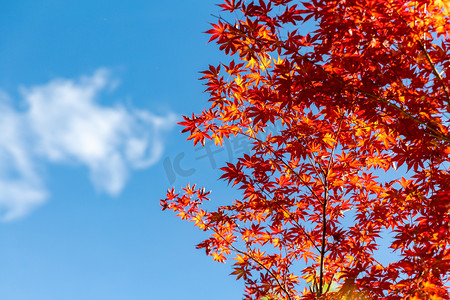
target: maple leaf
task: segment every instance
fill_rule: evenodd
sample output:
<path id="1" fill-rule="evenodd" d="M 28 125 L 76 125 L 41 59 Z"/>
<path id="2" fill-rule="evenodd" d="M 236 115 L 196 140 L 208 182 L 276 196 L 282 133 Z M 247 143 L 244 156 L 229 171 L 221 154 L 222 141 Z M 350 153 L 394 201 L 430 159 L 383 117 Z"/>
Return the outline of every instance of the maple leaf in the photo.
<path id="1" fill-rule="evenodd" d="M 211 106 L 197 115 L 193 114 L 180 123 L 195 145 L 212 139 L 221 147 L 230 136 L 249 140 L 252 146 L 249 152 L 222 167 L 222 179 L 242 193 L 230 206 L 217 203 L 216 209 L 204 204 L 211 194 L 188 184 L 178 195 L 172 188 L 160 202 L 164 210 L 172 210 L 180 217 L 211 233 L 211 237 L 198 245 L 217 261 L 224 262 L 234 255 L 233 275 L 244 281 L 247 299 L 390 299 L 450 299 L 446 281 L 450 275 L 450 240 L 448 230 L 450 222 L 450 125 L 448 116 L 450 112 L 450 21 L 448 1 L 370 0 L 366 1 L 222 0 L 220 7 L 234 23 L 221 16 L 206 33 L 231 60 L 228 64 L 211 65 L 202 75 Z M 390 264 L 381 266 L 374 253 L 387 239 L 398 256 L 386 257 Z M 314 31 L 304 34 L 308 20 L 314 21 Z M 395 232 L 395 237 L 386 239 L 383 232 Z M 340 290 L 330 291 L 333 282 Z M 276 125 L 277 131 L 270 132 L 269 128 Z M 305 261 L 300 267 L 297 260 Z"/>

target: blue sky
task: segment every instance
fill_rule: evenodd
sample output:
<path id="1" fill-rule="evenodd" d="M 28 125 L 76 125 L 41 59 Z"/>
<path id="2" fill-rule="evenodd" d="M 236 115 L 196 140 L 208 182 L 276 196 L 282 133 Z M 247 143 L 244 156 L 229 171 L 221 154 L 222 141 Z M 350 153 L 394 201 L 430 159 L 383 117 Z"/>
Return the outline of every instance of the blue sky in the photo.
<path id="1" fill-rule="evenodd" d="M 210 15 L 219 11 L 215 1 L 136 1 L 102 1 L 25 0 L 21 1 L 3 1 L 0 18 L 0 154 L 0 298 L 9 300 L 74 299 L 80 300 L 181 299 L 241 299 L 243 285 L 230 275 L 230 265 L 215 263 L 194 246 L 207 236 L 167 212 L 161 212 L 159 200 L 172 185 L 179 187 L 189 181 L 201 183 L 216 192 L 218 202 L 225 196 L 226 183 L 216 183 L 219 173 L 216 166 L 243 149 L 238 147 L 223 149 L 210 160 L 200 148 L 193 148 L 175 124 L 179 115 L 201 110 L 207 101 L 198 73 L 223 59 L 215 46 L 207 43 L 208 37 L 204 32 L 214 20 Z"/>

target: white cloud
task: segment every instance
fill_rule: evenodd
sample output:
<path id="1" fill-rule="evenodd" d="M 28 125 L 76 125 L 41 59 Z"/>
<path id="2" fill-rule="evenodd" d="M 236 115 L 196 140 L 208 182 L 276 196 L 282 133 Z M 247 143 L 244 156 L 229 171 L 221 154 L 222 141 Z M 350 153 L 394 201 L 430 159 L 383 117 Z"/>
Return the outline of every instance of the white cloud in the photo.
<path id="1" fill-rule="evenodd" d="M 164 117 L 156 116 L 147 111 L 126 108 L 120 105 L 106 107 L 98 104 L 96 100 L 100 92 L 113 84 L 107 70 L 99 69 L 93 76 L 83 77 L 79 80 L 55 79 L 48 84 L 20 89 L 28 110 L 20 112 L 13 109 L 9 99 L 4 93 L 0 94 L 0 161 L 2 167 L 0 171 L 0 207 L 2 220 L 9 220 L 21 217 L 46 200 L 48 195 L 36 168 L 36 164 L 46 161 L 61 164 L 71 164 L 76 163 L 84 165 L 89 169 L 90 177 L 95 186 L 111 195 L 118 195 L 125 185 L 130 169 L 145 168 L 157 162 L 163 152 L 163 144 L 160 136 L 163 131 L 171 128 L 175 122 L 175 115 L 171 114 Z"/>
<path id="2" fill-rule="evenodd" d="M 29 152 L 29 148 L 26 142 L 28 138 L 28 132 L 26 129 L 26 123 L 23 115 L 19 114 L 12 109 L 10 105 L 10 100 L 3 92 L 0 95 L 0 184 L 0 215 L 3 220 L 11 220 L 22 216 L 28 213 L 31 209 L 44 202 L 47 197 L 47 193 L 43 186 L 35 169 L 36 169 Z"/>

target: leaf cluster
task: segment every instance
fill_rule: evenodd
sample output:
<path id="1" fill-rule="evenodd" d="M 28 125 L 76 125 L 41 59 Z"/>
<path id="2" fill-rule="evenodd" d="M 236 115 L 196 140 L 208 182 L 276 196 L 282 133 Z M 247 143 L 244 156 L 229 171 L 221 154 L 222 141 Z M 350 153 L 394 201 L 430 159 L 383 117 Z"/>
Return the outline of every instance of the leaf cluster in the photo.
<path id="1" fill-rule="evenodd" d="M 450 152 L 450 67 L 450 3 L 442 0 L 314 0 L 307 2 L 288 0 L 225 0 L 219 6 L 236 19 L 232 22 L 220 17 L 207 32 L 220 49 L 234 59 L 229 63 L 211 67 L 202 73 L 211 106 L 199 114 L 184 117 L 182 124 L 196 145 L 212 138 L 218 146 L 227 138 L 239 135 L 249 139 L 252 144 L 251 152 L 224 166 L 222 178 L 242 192 L 242 197 L 213 211 L 201 207 L 210 195 L 203 189 L 188 185 L 178 194 L 172 188 L 161 202 L 164 209 L 174 210 L 180 217 L 194 222 L 200 229 L 211 232 L 210 238 L 197 245 L 219 262 L 234 258 L 234 275 L 245 282 L 247 299 L 450 299 L 448 287 L 450 267 L 450 176 L 449 172 Z M 388 263 L 380 263 L 375 255 L 383 241 L 383 232 L 394 232 L 390 247 L 399 257 Z M 302 35 L 302 25 L 313 19 L 317 30 Z M 271 125 L 281 126 L 280 133 L 268 133 Z"/>

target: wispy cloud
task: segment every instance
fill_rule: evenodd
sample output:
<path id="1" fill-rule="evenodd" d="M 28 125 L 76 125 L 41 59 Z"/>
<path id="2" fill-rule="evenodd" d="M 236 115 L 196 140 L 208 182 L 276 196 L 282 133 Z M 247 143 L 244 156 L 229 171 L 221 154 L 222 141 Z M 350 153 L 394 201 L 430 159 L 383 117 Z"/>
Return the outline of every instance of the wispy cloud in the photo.
<path id="1" fill-rule="evenodd" d="M 162 132 L 171 128 L 175 122 L 175 115 L 157 116 L 148 111 L 126 108 L 118 104 L 114 106 L 102 106 L 96 102 L 100 92 L 113 84 L 107 70 L 101 68 L 91 76 L 85 76 L 78 80 L 56 79 L 44 85 L 21 88 L 22 99 L 27 105 L 26 111 L 20 113 L 14 109 L 8 96 L 0 93 L 0 175 L 0 198 L 1 220 L 11 220 L 24 216 L 36 206 L 45 202 L 49 194 L 39 176 L 37 166 L 45 162 L 70 165 L 74 162 L 88 167 L 91 179 L 95 186 L 111 195 L 117 195 L 124 188 L 130 169 L 145 168 L 157 162 L 163 151 Z"/>
<path id="2" fill-rule="evenodd" d="M 44 202 L 47 197 L 47 192 L 43 186 L 29 151 L 30 147 L 27 142 L 29 138 L 29 133 L 24 115 L 19 114 L 12 109 L 10 105 L 10 100 L 4 93 L 0 93 L 0 167 L 0 210 L 2 219 L 7 220 L 11 220 L 22 216 L 28 213 L 31 209 Z"/>

